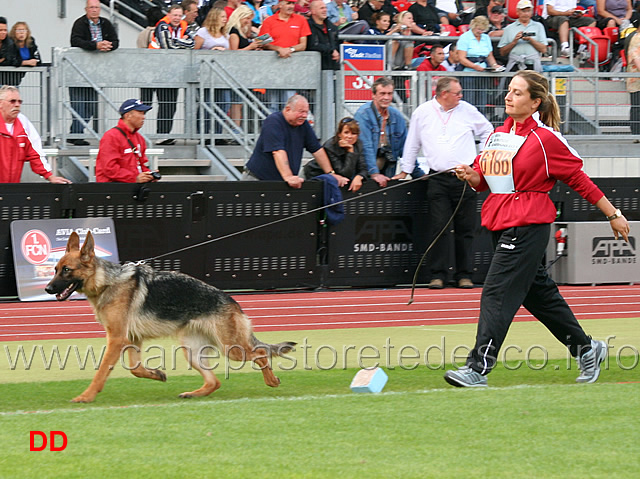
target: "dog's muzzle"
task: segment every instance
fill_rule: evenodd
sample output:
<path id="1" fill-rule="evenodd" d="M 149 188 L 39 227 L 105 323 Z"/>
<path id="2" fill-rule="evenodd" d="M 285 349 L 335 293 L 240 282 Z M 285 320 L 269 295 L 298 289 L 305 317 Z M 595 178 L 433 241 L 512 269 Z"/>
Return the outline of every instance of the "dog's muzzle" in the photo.
<path id="1" fill-rule="evenodd" d="M 52 281 L 45 287 L 45 291 L 49 294 L 55 294 L 58 301 L 63 301 L 67 299 L 70 295 L 80 287 L 82 283 L 81 281 L 77 281 L 69 283 L 65 283 Z"/>

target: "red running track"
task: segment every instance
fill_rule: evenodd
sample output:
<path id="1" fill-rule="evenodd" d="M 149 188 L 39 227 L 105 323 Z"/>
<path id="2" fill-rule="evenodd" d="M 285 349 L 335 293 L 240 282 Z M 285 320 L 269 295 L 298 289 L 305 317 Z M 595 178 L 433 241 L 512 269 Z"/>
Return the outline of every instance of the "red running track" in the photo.
<path id="1" fill-rule="evenodd" d="M 481 288 L 470 290 L 448 289 L 438 291 L 425 289 L 417 290 L 413 304 L 407 305 L 411 292 L 407 289 L 330 291 L 258 294 L 242 294 L 233 296 L 252 320 L 255 331 L 301 330 L 453 324 L 477 322 Z M 86 300 L 61 302 L 0 303 L 0 342 L 9 341 L 105 337 L 103 329 L 94 319 L 91 307 Z M 560 287 L 561 291 L 579 320 L 605 318 L 640 318 L 640 285 L 591 287 Z M 516 321 L 529 321 L 536 320 L 522 307 L 516 316 Z"/>

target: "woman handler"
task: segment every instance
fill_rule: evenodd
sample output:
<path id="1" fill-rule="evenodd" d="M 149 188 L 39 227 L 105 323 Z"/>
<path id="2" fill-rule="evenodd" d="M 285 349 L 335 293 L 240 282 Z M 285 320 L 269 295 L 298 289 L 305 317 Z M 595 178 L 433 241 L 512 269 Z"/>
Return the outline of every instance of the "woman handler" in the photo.
<path id="1" fill-rule="evenodd" d="M 522 305 L 549 329 L 558 340 L 567 346 L 576 359 L 581 373 L 576 382 L 591 383 L 596 381 L 600 372 L 600 364 L 608 354 L 607 343 L 593 340 L 583 330 L 542 264 L 550 233 L 550 225 L 556 218 L 556 209 L 548 195 L 557 180 L 563 181 L 588 201 L 598 207 L 609 221 L 616 240 L 620 235 L 628 242 L 629 225 L 625 217 L 610 202 L 582 170 L 582 160 L 557 130 L 560 122 L 559 108 L 549 89 L 547 78 L 535 72 L 522 70 L 512 78 L 505 100 L 506 113 L 510 116 L 489 138 L 482 153 L 476 159 L 473 166 L 461 165 L 456 167 L 457 176 L 478 191 L 492 190 L 482 207 L 482 225 L 492 231 L 496 248 L 483 288 L 476 341 L 464 367 L 446 372 L 445 380 L 454 386 L 463 387 L 487 386 L 486 376 L 495 365 L 498 353 L 517 310 Z"/>

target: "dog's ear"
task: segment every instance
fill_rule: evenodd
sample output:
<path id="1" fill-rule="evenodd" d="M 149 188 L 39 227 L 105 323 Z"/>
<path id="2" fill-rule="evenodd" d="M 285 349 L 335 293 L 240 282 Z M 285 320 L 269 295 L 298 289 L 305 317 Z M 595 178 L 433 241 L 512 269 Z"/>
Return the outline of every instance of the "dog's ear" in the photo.
<path id="1" fill-rule="evenodd" d="M 74 232 L 70 234 L 66 248 L 66 252 L 68 253 L 72 251 L 76 251 L 79 250 L 79 238 L 78 233 Z"/>
<path id="2" fill-rule="evenodd" d="M 90 231 L 88 232 L 81 250 L 81 262 L 89 262 L 93 260 L 95 254 L 94 251 L 94 240 L 92 235 Z"/>

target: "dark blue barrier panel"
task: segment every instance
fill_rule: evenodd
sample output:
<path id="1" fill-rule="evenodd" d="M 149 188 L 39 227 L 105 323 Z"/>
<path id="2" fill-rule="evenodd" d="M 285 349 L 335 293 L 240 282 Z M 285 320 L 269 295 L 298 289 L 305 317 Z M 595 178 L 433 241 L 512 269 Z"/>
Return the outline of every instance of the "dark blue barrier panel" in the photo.
<path id="1" fill-rule="evenodd" d="M 3 184 L 0 196 L 0 296 L 16 296 L 16 290 L 10 241 L 10 225 L 13 220 L 95 217 L 113 217 L 117 234 L 120 260 L 127 261 L 155 258 L 149 263 L 159 270 L 179 270 L 221 288 L 235 290 L 365 286 L 380 287 L 411 284 L 416 266 L 432 238 L 427 223 L 426 182 L 417 182 L 392 189 L 380 189 L 370 181 L 356 194 L 344 192 L 345 199 L 356 198 L 345 204 L 346 219 L 336 226 L 323 225 L 321 213 L 302 214 L 322 205 L 322 183 L 306 182 L 301 190 L 294 190 L 279 182 L 160 182 L 143 186 L 132 184 L 85 184 L 63 185 L 35 184 Z M 639 192 L 636 178 L 596 179 L 608 198 L 631 220 L 640 220 Z M 601 213 L 563 185 L 557 185 L 551 196 L 561 210 L 561 221 L 603 220 Z M 491 259 L 492 250 L 489 232 L 478 227 L 474 245 L 474 282 L 482 283 Z M 420 284 L 429 280 L 428 256 L 418 278 Z M 479 210 L 486 193 L 479 195 Z M 208 241 L 204 246 L 190 247 Z"/>
<path id="2" fill-rule="evenodd" d="M 207 236 L 213 239 L 231 236 L 211 243 L 195 253 L 205 265 L 205 280 L 221 288 L 230 289 L 316 288 L 321 284 L 316 267 L 318 221 L 316 213 L 304 213 L 322 206 L 322 182 L 305 182 L 301 189 L 293 189 L 280 182 L 251 182 L 231 183 L 213 183 L 205 196 L 207 219 Z"/>
<path id="3" fill-rule="evenodd" d="M 613 204 L 622 211 L 629 221 L 640 221 L 640 191 L 639 186 L 640 182 L 638 178 L 598 178 L 593 180 Z M 599 221 L 603 220 L 603 216 L 599 209 L 586 201 L 579 195 L 565 184 L 558 182 L 551 193 L 551 198 L 560 212 L 559 221 L 566 222 Z"/>
<path id="4" fill-rule="evenodd" d="M 72 185 L 74 201 L 73 206 L 73 217 L 110 217 L 114 220 L 118 243 L 119 253 L 121 261 L 136 261 L 154 257 L 206 240 L 206 217 L 194 207 L 194 199 L 202 196 L 205 183 L 185 183 L 121 184 L 96 183 Z M 164 257 L 150 262 L 153 267 L 160 270 L 172 270 L 181 271 L 199 278 L 204 277 L 204 264 L 201 254 L 181 254 Z"/>
<path id="5" fill-rule="evenodd" d="M 341 224 L 327 228 L 326 235 L 327 266 L 323 279 L 323 286 L 386 286 L 410 283 L 417 265 L 428 244 L 429 235 L 426 218 L 428 210 L 426 195 L 426 182 L 417 182 L 400 186 L 392 189 L 386 188 L 381 189 L 374 181 L 368 181 L 357 194 L 344 192 L 345 199 L 356 198 L 345 204 L 346 218 Z M 427 267 L 421 271 L 420 282 L 424 282 L 424 275 L 429 272 Z M 372 192 L 376 193 L 369 196 L 362 196 Z M 389 186 L 399 184 L 392 181 Z"/>
<path id="6" fill-rule="evenodd" d="M 390 286 L 402 284 L 411 284 L 421 258 L 437 232 L 432 231 L 428 222 L 427 182 L 419 181 L 391 189 L 380 189 L 374 182 L 368 182 L 357 194 L 345 193 L 345 199 L 354 199 L 345 205 L 346 218 L 344 222 L 327 230 L 328 265 L 323 276 L 323 284 L 327 286 Z M 472 280 L 478 284 L 483 281 L 492 257 L 492 246 L 489 232 L 480 226 L 479 216 L 482 203 L 487 194 L 481 192 L 478 199 L 477 229 L 474 240 L 474 263 Z M 417 277 L 417 284 L 430 282 L 430 263 L 433 253 L 429 252 L 423 263 Z M 449 235 L 449 274 L 452 281 L 455 262 L 453 235 Z M 397 185 L 391 181 L 390 186 Z M 363 196 L 372 192 L 376 194 Z"/>

